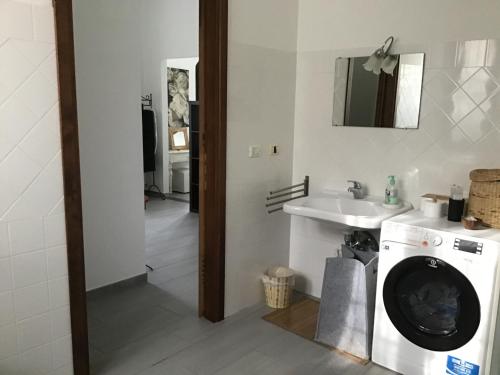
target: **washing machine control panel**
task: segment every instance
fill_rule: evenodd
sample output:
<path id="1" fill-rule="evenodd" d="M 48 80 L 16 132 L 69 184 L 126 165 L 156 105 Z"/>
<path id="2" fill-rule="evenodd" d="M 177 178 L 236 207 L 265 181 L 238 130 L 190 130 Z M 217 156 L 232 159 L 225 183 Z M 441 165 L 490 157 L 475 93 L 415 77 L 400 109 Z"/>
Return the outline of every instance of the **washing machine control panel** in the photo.
<path id="1" fill-rule="evenodd" d="M 445 239 L 438 233 L 435 231 L 423 228 L 391 223 L 387 223 L 384 228 L 382 237 L 386 240 L 403 243 L 423 248 L 433 248 L 438 247 L 445 243 L 452 243 L 454 238 Z"/>
<path id="2" fill-rule="evenodd" d="M 432 245 L 435 246 L 440 246 L 443 242 L 443 238 L 440 236 L 436 235 L 433 239 L 432 241 Z"/>
<path id="3" fill-rule="evenodd" d="M 458 238 L 456 238 L 454 244 L 454 250 L 457 250 L 475 254 L 481 255 L 483 250 L 483 243 L 478 242 L 474 241 L 465 240 Z"/>
<path id="4" fill-rule="evenodd" d="M 441 248 L 458 251 L 465 253 L 479 255 L 483 255 L 489 250 L 486 248 L 491 247 L 488 241 L 481 241 L 481 239 L 462 237 L 458 237 L 457 234 L 414 226 L 397 223 L 387 223 L 383 228 L 381 238 L 381 242 L 388 241 L 411 245 L 423 249 L 434 249 Z M 500 245 L 498 249 L 500 250 Z"/>

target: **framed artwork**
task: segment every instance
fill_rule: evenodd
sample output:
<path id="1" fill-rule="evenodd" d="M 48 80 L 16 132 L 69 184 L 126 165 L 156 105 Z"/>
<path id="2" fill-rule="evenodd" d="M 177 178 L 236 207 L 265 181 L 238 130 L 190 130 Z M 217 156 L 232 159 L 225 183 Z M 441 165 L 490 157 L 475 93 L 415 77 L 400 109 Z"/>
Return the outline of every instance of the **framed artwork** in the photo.
<path id="1" fill-rule="evenodd" d="M 170 150 L 180 151 L 183 150 L 189 150 L 189 142 L 188 127 L 181 127 L 179 128 L 169 128 L 169 132 Z"/>
<path id="2" fill-rule="evenodd" d="M 168 102 L 168 126 L 172 128 L 180 128 L 189 126 L 189 70 L 167 67 Z"/>

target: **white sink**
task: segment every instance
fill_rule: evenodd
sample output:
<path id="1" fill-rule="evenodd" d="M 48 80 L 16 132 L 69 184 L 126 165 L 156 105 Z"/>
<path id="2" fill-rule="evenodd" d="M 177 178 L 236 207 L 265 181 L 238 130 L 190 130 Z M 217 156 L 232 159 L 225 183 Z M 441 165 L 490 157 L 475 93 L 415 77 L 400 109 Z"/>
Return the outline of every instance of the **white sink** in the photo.
<path id="1" fill-rule="evenodd" d="M 380 228 L 383 221 L 394 216 L 404 213 L 412 209 L 412 204 L 405 202 L 398 208 L 385 208 L 383 204 L 383 198 L 378 197 L 368 196 L 363 199 L 354 199 L 352 195 L 346 193 L 334 191 L 329 191 L 322 193 L 302 198 L 288 202 L 284 205 L 284 212 L 290 214 L 339 223 L 349 226 L 367 229 L 375 229 Z"/>

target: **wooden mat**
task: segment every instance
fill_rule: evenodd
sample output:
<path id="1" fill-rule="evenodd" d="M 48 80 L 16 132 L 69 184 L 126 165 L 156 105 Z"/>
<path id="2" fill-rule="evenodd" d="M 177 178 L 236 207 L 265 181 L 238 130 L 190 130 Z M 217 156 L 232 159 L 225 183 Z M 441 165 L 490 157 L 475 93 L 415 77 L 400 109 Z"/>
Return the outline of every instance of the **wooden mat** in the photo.
<path id="1" fill-rule="evenodd" d="M 355 356 L 351 354 L 326 345 L 318 342 L 314 340 L 317 327 L 317 323 L 319 310 L 319 302 L 308 297 L 304 297 L 292 304 L 287 309 L 278 309 L 264 316 L 263 319 L 277 326 L 311 341 L 315 342 L 316 344 L 321 345 L 338 352 L 346 356 L 357 363 L 365 365 L 369 363 L 369 361 Z"/>

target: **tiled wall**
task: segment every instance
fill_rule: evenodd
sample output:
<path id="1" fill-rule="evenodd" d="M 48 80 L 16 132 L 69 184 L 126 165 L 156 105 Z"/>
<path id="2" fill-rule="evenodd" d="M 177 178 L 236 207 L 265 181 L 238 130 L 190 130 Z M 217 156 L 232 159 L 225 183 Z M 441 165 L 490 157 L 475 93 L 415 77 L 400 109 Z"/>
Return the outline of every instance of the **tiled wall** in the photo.
<path id="1" fill-rule="evenodd" d="M 48 0 L 17 1 L 11 0 L 1 0 L 0 5 L 0 374 L 72 374 L 72 362 L 66 248 L 65 239 L 57 84 L 52 5 Z"/>
<path id="2" fill-rule="evenodd" d="M 265 197 L 270 190 L 289 185 L 291 181 L 293 150 L 293 125 L 295 88 L 297 2 L 288 0 L 230 0 L 229 5 L 228 108 L 226 254 L 226 315 L 232 314 L 243 308 L 263 300 L 263 289 L 260 277 L 270 265 L 288 265 L 289 243 L 289 217 L 278 214 L 268 215 L 265 208 Z M 248 158 L 248 145 L 261 145 L 262 153 L 260 158 Z M 270 144 L 279 144 L 280 152 L 278 156 L 269 156 Z M 276 13 L 281 15 L 280 27 L 276 29 Z"/>
<path id="3" fill-rule="evenodd" d="M 296 99 L 294 170 L 295 179 L 307 173 L 311 175 L 312 190 L 317 191 L 329 187 L 345 190 L 348 178 L 361 181 L 373 195 L 383 196 L 387 175 L 395 174 L 401 183 L 400 190 L 402 197 L 417 206 L 421 195 L 428 192 L 448 194 L 450 184 L 459 184 L 469 189 L 469 172 L 476 168 L 500 168 L 500 40 L 483 40 L 396 46 L 396 52 L 426 52 L 420 126 L 418 130 L 383 129 L 336 127 L 331 127 L 334 79 L 334 61 L 339 56 L 362 56 L 370 53 L 371 49 L 338 50 L 301 52 L 298 57 Z M 304 246 L 308 239 L 318 238 L 318 232 L 332 231 L 331 239 L 335 236 L 332 229 L 307 226 L 300 220 L 292 220 L 291 266 L 303 270 L 315 286 L 306 290 L 318 296 L 320 290 L 322 269 L 325 257 L 333 255 L 337 247 L 332 244 L 321 246 L 311 255 L 310 248 Z"/>

